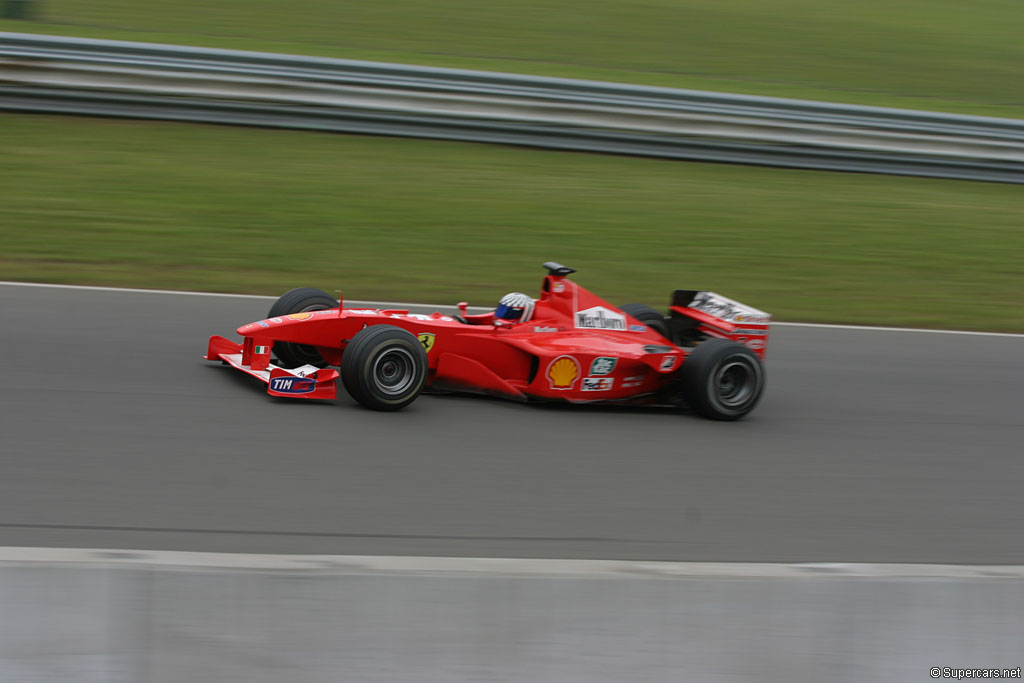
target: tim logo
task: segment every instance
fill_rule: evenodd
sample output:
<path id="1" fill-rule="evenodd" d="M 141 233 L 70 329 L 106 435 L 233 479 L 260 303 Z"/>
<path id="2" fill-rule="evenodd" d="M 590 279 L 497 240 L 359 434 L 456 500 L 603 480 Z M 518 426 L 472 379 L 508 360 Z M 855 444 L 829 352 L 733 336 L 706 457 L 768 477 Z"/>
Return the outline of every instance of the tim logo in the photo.
<path id="1" fill-rule="evenodd" d="M 613 330 L 626 330 L 627 328 L 625 316 L 612 310 L 602 306 L 596 306 L 585 310 L 577 311 L 575 315 L 575 324 L 576 328 L 590 329 Z"/>
<path id="2" fill-rule="evenodd" d="M 315 387 L 315 382 L 312 378 L 290 377 L 277 377 L 270 380 L 270 389 L 275 392 L 289 394 L 302 394 L 314 392 Z"/>

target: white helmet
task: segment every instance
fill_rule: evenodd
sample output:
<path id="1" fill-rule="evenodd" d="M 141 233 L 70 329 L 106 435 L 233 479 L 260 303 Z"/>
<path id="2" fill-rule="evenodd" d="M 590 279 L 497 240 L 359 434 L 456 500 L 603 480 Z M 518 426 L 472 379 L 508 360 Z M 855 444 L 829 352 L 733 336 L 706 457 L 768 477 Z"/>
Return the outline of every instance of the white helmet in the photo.
<path id="1" fill-rule="evenodd" d="M 500 320 L 523 322 L 529 321 L 532 316 L 535 303 L 533 299 L 524 293 L 516 292 L 512 292 L 502 297 L 495 311 L 495 319 Z"/>

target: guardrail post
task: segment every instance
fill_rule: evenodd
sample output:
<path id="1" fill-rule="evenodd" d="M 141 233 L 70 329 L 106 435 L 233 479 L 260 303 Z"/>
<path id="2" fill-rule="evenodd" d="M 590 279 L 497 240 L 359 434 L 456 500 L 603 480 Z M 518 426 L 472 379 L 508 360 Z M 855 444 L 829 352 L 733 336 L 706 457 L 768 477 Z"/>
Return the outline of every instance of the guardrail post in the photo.
<path id="1" fill-rule="evenodd" d="M 2 5 L 2 11 L 0 11 L 0 17 L 7 19 L 14 19 L 29 20 L 34 18 L 35 7 L 38 0 L 3 0 Z"/>

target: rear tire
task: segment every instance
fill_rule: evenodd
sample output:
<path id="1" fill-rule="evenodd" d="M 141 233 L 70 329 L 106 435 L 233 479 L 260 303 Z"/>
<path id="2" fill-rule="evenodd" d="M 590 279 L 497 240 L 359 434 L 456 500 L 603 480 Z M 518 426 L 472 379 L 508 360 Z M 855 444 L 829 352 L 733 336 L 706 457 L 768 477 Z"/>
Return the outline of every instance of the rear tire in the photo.
<path id="1" fill-rule="evenodd" d="M 423 346 L 414 335 L 403 329 L 390 325 L 374 325 L 360 330 L 348 344 L 342 355 L 341 375 L 344 385 L 351 396 L 362 405 L 373 410 L 390 411 L 401 409 L 413 402 L 424 388 L 428 370 L 428 359 Z"/>
<path id="2" fill-rule="evenodd" d="M 666 338 L 671 340 L 671 336 L 667 320 L 661 313 L 651 307 L 644 304 L 636 303 L 630 303 L 619 307 L 624 312 L 643 323 Z"/>
<path id="3" fill-rule="evenodd" d="M 306 287 L 294 289 L 282 295 L 273 305 L 268 314 L 268 318 L 281 317 L 298 313 L 336 308 L 339 302 L 322 290 Z M 309 364 L 321 368 L 327 365 L 315 347 L 289 342 L 276 342 L 273 347 L 273 351 L 283 367 L 294 368 Z"/>
<path id="4" fill-rule="evenodd" d="M 760 399 L 765 385 L 765 373 L 759 359 L 749 348 L 730 340 L 715 338 L 700 343 L 683 363 L 681 374 L 683 394 L 688 404 L 699 414 L 710 419 L 729 421 L 739 419 L 752 411 Z"/>

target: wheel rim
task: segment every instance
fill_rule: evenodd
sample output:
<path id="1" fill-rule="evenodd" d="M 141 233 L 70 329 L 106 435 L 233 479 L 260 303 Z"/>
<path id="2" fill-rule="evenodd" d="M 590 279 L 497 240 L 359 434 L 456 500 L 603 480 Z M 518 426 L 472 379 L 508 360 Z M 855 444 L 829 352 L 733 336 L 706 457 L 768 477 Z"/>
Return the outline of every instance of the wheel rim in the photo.
<path id="1" fill-rule="evenodd" d="M 375 357 L 371 370 L 371 377 L 376 388 L 384 394 L 391 396 L 399 395 L 407 391 L 415 382 L 415 364 L 412 354 L 404 348 L 392 348 Z"/>
<path id="2" fill-rule="evenodd" d="M 720 405 L 726 408 L 733 409 L 741 407 L 748 403 L 755 395 L 757 384 L 757 373 L 750 363 L 740 359 L 727 360 L 719 365 L 709 379 L 709 387 L 711 394 Z"/>

